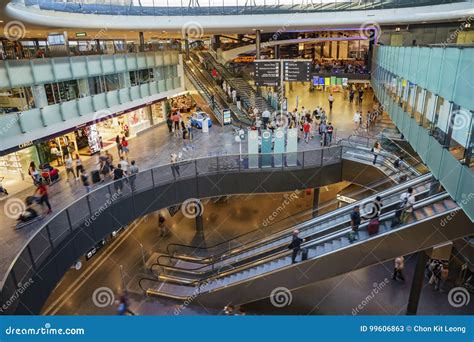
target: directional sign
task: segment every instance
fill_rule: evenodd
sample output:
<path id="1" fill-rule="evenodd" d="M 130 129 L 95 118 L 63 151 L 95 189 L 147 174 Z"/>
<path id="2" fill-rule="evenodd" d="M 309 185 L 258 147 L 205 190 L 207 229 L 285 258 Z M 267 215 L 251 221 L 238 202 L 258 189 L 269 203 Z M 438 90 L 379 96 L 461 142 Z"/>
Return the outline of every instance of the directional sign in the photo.
<path id="1" fill-rule="evenodd" d="M 284 81 L 288 81 L 309 82 L 311 79 L 311 61 L 284 61 L 283 65 L 284 73 Z"/>
<path id="2" fill-rule="evenodd" d="M 278 86 L 280 82 L 280 76 L 281 78 L 280 69 L 280 61 L 255 61 L 254 65 L 255 67 L 255 84 L 258 86 Z"/>

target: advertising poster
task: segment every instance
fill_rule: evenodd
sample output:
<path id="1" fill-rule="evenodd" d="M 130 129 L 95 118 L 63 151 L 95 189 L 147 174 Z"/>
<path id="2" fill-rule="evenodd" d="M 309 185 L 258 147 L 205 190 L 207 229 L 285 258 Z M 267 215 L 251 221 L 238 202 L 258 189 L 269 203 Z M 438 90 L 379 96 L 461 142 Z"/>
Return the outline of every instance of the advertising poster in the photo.
<path id="1" fill-rule="evenodd" d="M 249 157 L 248 155 L 249 168 L 258 168 L 259 150 L 259 145 L 258 141 L 259 141 L 258 131 L 254 130 L 250 130 L 248 133 L 248 151 Z"/>
<path id="2" fill-rule="evenodd" d="M 262 158 L 262 168 L 267 167 L 271 167 L 272 165 L 272 132 L 269 130 L 265 130 L 263 131 L 262 132 L 262 144 L 261 148 Z"/>
<path id="3" fill-rule="evenodd" d="M 284 129 L 280 128 L 278 129 L 277 129 L 274 135 L 274 166 L 277 167 L 281 167 L 283 164 L 283 154 L 285 151 L 285 133 Z"/>

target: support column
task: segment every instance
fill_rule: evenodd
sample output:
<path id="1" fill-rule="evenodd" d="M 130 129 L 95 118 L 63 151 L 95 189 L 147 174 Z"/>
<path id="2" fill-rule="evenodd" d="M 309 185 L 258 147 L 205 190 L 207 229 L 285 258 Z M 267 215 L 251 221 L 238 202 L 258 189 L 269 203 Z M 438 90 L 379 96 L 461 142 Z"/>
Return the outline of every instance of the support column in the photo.
<path id="1" fill-rule="evenodd" d="M 184 36 L 185 42 L 185 49 L 186 59 L 189 60 L 190 51 L 189 46 L 189 40 L 188 33 L 185 33 L 185 38 Z"/>
<path id="2" fill-rule="evenodd" d="M 203 210 L 203 206 L 200 200 L 197 200 L 195 204 L 196 210 L 196 215 L 195 219 L 196 225 L 196 232 L 200 234 L 203 234 L 203 228 L 204 230 L 203 221 L 203 215 L 202 217 Z"/>
<path id="3" fill-rule="evenodd" d="M 48 106 L 48 102 L 44 85 L 36 85 L 31 87 L 31 89 L 35 105 L 35 108 L 42 108 Z"/>
<path id="4" fill-rule="evenodd" d="M 275 59 L 280 59 L 280 45 L 275 45 L 274 48 L 274 53 Z"/>
<path id="5" fill-rule="evenodd" d="M 421 293 L 424 284 L 424 280 L 425 266 L 429 258 L 432 249 L 426 249 L 428 250 L 421 251 L 417 253 L 417 263 L 415 268 L 411 287 L 406 313 L 408 315 L 416 315 L 417 313 L 418 306 Z"/>
<path id="6" fill-rule="evenodd" d="M 261 40 L 261 30 L 256 30 L 256 59 L 259 60 L 260 58 Z"/>
<path id="7" fill-rule="evenodd" d="M 213 36 L 212 45 L 212 49 L 217 52 L 217 51 L 220 47 L 220 35 L 215 35 Z"/>
<path id="8" fill-rule="evenodd" d="M 312 217 L 317 217 L 319 213 L 318 214 L 319 202 L 320 188 L 314 188 L 313 191 L 313 212 Z"/>
<path id="9" fill-rule="evenodd" d="M 139 32 L 139 50 L 140 52 L 144 52 L 145 50 L 145 45 L 144 34 L 143 32 Z"/>

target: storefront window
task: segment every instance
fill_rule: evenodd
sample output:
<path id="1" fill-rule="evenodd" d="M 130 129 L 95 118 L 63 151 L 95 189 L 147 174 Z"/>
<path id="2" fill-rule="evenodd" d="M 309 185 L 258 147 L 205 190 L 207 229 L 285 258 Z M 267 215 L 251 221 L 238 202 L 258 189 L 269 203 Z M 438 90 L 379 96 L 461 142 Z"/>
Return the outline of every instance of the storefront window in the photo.
<path id="1" fill-rule="evenodd" d="M 48 102 L 48 105 L 52 105 L 58 103 L 73 100 L 79 97 L 79 90 L 78 85 L 76 79 L 71 81 L 62 82 L 47 84 L 45 84 L 45 90 Z"/>
<path id="2" fill-rule="evenodd" d="M 151 105 L 151 113 L 152 123 L 150 123 L 154 125 L 156 124 L 164 121 L 165 120 L 165 116 L 164 111 L 165 111 L 164 100 L 159 102 Z"/>
<path id="3" fill-rule="evenodd" d="M 415 100 L 415 94 L 416 86 L 412 83 L 408 82 L 408 87 L 407 98 L 405 106 L 405 110 L 411 117 L 413 113 L 413 111 Z"/>
<path id="4" fill-rule="evenodd" d="M 422 88 L 418 86 L 414 87 L 416 88 L 415 93 L 416 93 L 414 102 L 413 113 L 417 123 L 422 126 L 423 112 L 424 98 L 426 91 Z"/>
<path id="5" fill-rule="evenodd" d="M 429 130 L 432 128 L 432 124 L 434 120 L 436 101 L 436 96 L 427 90 L 424 102 L 423 111 L 423 120 L 422 124 L 425 129 Z"/>
<path id="6" fill-rule="evenodd" d="M 433 136 L 437 139 L 440 144 L 445 145 L 446 141 L 446 136 L 448 132 L 449 114 L 450 116 L 452 102 L 451 103 L 443 98 L 438 96 L 436 105 L 435 118 L 436 123 L 433 128 Z"/>
<path id="7" fill-rule="evenodd" d="M 28 171 L 30 162 L 34 161 L 36 165 L 40 165 L 40 161 L 37 154 L 35 145 L 30 147 L 14 152 L 4 156 L 0 156 L 0 177 L 22 180 L 28 179 Z"/>

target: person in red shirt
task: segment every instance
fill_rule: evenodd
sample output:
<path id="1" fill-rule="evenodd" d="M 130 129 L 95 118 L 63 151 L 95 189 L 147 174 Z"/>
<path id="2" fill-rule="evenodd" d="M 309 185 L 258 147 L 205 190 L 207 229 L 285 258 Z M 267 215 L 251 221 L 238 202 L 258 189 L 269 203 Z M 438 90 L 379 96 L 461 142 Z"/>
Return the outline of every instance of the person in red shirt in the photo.
<path id="1" fill-rule="evenodd" d="M 128 144 L 128 140 L 127 142 L 125 135 L 124 137 L 123 135 L 121 144 L 122 148 L 122 153 L 126 154 L 124 155 L 127 156 L 128 156 L 129 151 Z"/>
<path id="2" fill-rule="evenodd" d="M 44 182 L 40 182 L 38 185 L 36 190 L 35 191 L 34 195 L 39 194 L 39 204 L 43 205 L 45 204 L 46 205 L 48 209 L 47 214 L 49 214 L 53 211 L 52 210 L 49 200 L 48 191 L 46 184 Z"/>
<path id="3" fill-rule="evenodd" d="M 306 120 L 303 126 L 304 138 L 304 139 L 307 144 L 309 141 L 309 135 L 311 128 L 311 126 L 309 122 L 307 121 Z"/>

